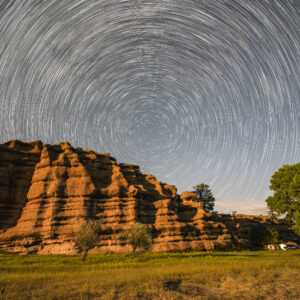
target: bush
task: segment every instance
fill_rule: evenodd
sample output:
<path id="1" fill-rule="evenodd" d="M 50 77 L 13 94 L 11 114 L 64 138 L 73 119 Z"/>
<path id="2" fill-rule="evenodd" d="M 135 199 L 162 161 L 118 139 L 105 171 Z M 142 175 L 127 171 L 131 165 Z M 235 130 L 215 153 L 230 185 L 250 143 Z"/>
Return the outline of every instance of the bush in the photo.
<path id="1" fill-rule="evenodd" d="M 124 234 L 122 238 L 127 241 L 127 242 L 132 248 L 134 254 L 138 248 L 146 249 L 150 248 L 150 247 L 152 243 L 152 238 L 145 224 L 137 223 L 132 227 L 132 229 L 128 231 Z"/>
<path id="2" fill-rule="evenodd" d="M 77 233 L 76 234 L 74 241 L 76 246 L 79 250 L 80 253 L 82 253 L 82 260 L 84 261 L 86 258 L 88 251 L 95 247 L 99 239 L 100 230 L 100 226 L 98 222 L 89 220 L 90 221 L 85 221 L 80 227 Z"/>

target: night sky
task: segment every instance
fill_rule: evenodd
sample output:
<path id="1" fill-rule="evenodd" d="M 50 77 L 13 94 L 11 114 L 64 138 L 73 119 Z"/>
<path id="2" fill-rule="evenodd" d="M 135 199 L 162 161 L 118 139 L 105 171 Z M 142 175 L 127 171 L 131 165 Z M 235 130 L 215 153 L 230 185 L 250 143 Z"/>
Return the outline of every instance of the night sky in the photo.
<path id="1" fill-rule="evenodd" d="M 51 0 L 37 1 L 1 0 L 0 8 L 0 143 L 16 138 L 25 141 L 41 139 L 44 143 L 70 142 L 73 146 L 109 153 L 119 161 L 138 164 L 144 173 L 152 173 L 160 180 L 177 186 L 179 192 L 192 189 L 193 185 L 203 182 L 210 185 L 217 200 L 217 211 L 257 213 L 263 212 L 264 201 L 269 194 L 269 180 L 273 173 L 284 164 L 292 164 L 300 161 L 300 1 L 243 0 L 155 0 L 137 1 Z"/>

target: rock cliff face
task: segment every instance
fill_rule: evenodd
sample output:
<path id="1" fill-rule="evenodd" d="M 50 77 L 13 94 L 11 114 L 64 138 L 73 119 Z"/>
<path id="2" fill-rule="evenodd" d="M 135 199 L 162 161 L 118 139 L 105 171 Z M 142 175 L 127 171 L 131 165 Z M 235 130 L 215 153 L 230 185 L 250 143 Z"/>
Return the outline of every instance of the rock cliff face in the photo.
<path id="1" fill-rule="evenodd" d="M 85 219 L 98 219 L 102 227 L 102 233 L 94 252 L 115 252 L 130 251 L 129 247 L 121 240 L 121 235 L 136 222 L 146 223 L 154 236 L 153 251 L 196 249 L 210 249 L 218 245 L 224 247 L 228 244 L 247 244 L 246 228 L 249 222 L 238 222 L 230 216 L 213 215 L 205 213 L 200 204 L 194 201 L 196 194 L 189 192 L 184 192 L 179 196 L 175 187 L 158 181 L 152 174 L 143 175 L 137 165 L 117 164 L 115 159 L 105 154 L 79 148 L 74 149 L 70 144 L 65 142 L 58 145 L 46 145 L 39 141 L 28 143 L 17 141 L 11 141 L 0 145 L 0 250 L 17 253 L 37 253 L 42 254 L 53 253 L 76 253 L 73 242 L 74 234 Z"/>
<path id="2" fill-rule="evenodd" d="M 40 141 L 29 143 L 24 143 L 17 141 L 11 141 L 0 146 L 0 229 L 15 226 L 27 201 L 27 194 L 30 187 L 35 166 L 40 160 L 40 155 L 42 147 L 42 143 Z"/>

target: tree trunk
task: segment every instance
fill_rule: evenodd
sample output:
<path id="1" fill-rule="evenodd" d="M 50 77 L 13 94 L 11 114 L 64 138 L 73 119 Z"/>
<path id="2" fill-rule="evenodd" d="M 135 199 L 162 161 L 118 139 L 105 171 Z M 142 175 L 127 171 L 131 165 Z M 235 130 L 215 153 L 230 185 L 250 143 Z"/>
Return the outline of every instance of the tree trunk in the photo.
<path id="1" fill-rule="evenodd" d="M 83 252 L 82 261 L 85 261 L 86 259 L 86 258 L 88 251 L 85 251 Z"/>

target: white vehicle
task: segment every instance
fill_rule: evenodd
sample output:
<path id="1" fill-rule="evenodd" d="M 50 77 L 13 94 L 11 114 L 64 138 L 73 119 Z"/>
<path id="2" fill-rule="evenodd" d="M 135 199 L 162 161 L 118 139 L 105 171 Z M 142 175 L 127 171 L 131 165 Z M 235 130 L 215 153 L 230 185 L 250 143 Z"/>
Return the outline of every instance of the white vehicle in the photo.
<path id="1" fill-rule="evenodd" d="M 286 250 L 293 250 L 300 249 L 300 247 L 295 245 L 287 245 L 286 248 Z"/>
<path id="2" fill-rule="evenodd" d="M 284 244 L 280 244 L 280 248 L 283 250 L 287 250 L 286 249 L 287 246 Z"/>

